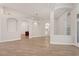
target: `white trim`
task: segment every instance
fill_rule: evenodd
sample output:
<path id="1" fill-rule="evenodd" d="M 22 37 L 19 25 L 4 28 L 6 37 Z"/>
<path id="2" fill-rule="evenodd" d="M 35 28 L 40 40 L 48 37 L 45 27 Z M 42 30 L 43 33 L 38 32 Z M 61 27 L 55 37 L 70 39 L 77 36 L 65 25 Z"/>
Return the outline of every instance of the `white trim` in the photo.
<path id="1" fill-rule="evenodd" d="M 68 43 L 56 42 L 50 42 L 51 44 L 58 45 L 74 45 L 74 43 Z"/>
<path id="2" fill-rule="evenodd" d="M 53 40 L 50 41 L 51 45 L 52 43 L 55 44 L 72 44 L 73 43 L 73 39 L 72 41 L 71 36 L 65 35 L 55 35 Z"/>
<path id="3" fill-rule="evenodd" d="M 79 43 L 75 44 L 74 45 L 74 46 L 79 47 Z"/>
<path id="4" fill-rule="evenodd" d="M 17 39 L 13 39 L 5 40 L 1 40 L 0 42 L 5 42 L 12 41 L 21 40 L 21 38 L 15 38 Z"/>
<path id="5" fill-rule="evenodd" d="M 62 35 L 55 35 L 53 40 L 50 41 L 50 44 L 54 44 L 61 45 L 74 45 L 73 40 L 72 42 L 71 36 L 65 35 L 66 36 Z"/>
<path id="6" fill-rule="evenodd" d="M 77 38 L 77 25 L 78 19 L 76 17 L 75 24 L 75 29 L 74 38 L 75 36 L 74 41 L 74 46 L 78 47 Z"/>
<path id="7" fill-rule="evenodd" d="M 77 47 L 78 47 L 77 44 L 74 43 L 73 45 Z"/>
<path id="8" fill-rule="evenodd" d="M 42 37 L 47 37 L 45 35 L 43 36 L 31 36 L 30 38 Z"/>
<path id="9" fill-rule="evenodd" d="M 78 42 L 77 47 L 79 47 L 79 43 Z"/>

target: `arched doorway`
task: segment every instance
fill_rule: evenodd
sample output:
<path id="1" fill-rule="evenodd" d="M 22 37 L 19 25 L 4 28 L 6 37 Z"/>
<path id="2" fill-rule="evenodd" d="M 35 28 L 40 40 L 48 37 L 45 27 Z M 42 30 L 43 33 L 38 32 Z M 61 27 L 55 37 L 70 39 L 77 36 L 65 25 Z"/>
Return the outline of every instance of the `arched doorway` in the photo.
<path id="1" fill-rule="evenodd" d="M 29 39 L 29 22 L 25 20 L 24 20 L 22 21 L 21 22 L 21 35 L 22 39 Z"/>

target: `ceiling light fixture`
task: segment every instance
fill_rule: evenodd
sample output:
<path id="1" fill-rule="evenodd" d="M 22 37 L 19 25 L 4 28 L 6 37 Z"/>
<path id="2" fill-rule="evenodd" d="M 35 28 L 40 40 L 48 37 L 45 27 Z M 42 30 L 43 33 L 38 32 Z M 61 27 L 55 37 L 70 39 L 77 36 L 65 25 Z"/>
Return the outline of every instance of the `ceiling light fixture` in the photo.
<path id="1" fill-rule="evenodd" d="M 34 25 L 37 25 L 37 22 L 34 22 Z"/>

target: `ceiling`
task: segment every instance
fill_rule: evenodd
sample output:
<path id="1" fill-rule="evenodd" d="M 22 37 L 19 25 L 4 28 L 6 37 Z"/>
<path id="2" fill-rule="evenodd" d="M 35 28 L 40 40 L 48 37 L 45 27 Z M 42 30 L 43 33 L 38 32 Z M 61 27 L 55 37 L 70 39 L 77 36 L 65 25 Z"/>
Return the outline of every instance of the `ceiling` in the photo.
<path id="1" fill-rule="evenodd" d="M 11 8 L 24 14 L 27 15 L 35 17 L 35 16 L 45 18 L 43 19 L 48 19 L 49 17 L 49 4 L 47 3 L 4 3 L 0 4 L 0 5 L 10 8 Z"/>
<path id="2" fill-rule="evenodd" d="M 50 17 L 50 4 L 52 9 L 52 5 L 53 7 L 55 4 L 53 3 L 3 3 L 1 4 L 0 5 L 3 6 L 4 6 L 15 10 L 19 12 L 25 14 L 23 15 L 27 15 L 31 17 L 41 18 L 45 19 L 49 19 Z M 56 15 L 55 19 L 56 18 L 60 16 L 65 12 L 69 10 L 65 8 L 61 8 L 56 10 L 55 11 L 55 17 Z M 62 4 L 56 4 L 56 6 L 56 7 L 61 6 L 67 6 L 65 5 L 69 6 L 73 4 L 64 4 L 60 3 Z"/>

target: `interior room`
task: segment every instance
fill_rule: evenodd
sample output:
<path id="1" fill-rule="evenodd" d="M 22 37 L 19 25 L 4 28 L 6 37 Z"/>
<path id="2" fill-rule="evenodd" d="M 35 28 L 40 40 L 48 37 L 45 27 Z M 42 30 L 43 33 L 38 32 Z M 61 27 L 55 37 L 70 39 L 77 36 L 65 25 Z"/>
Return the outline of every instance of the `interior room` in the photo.
<path id="1" fill-rule="evenodd" d="M 73 56 L 71 55 L 75 56 L 79 55 L 79 31 L 78 33 L 79 29 L 79 4 L 77 3 L 3 3 L 1 4 L 0 2 L 0 56 L 11 56 L 9 55 L 14 56 Z"/>

